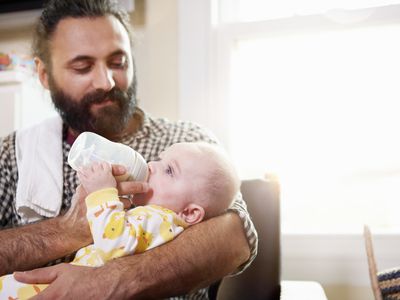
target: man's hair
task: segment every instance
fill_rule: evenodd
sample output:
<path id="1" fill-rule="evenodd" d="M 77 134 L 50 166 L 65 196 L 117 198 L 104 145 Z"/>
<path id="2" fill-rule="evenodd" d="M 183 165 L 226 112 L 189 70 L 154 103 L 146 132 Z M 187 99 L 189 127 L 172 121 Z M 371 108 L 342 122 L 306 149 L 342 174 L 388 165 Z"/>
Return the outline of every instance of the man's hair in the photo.
<path id="1" fill-rule="evenodd" d="M 48 0 L 45 4 L 41 15 L 36 25 L 33 37 L 32 50 L 33 56 L 40 58 L 48 68 L 50 72 L 51 67 L 50 44 L 51 39 L 60 21 L 66 18 L 90 18 L 101 17 L 110 15 L 113 16 L 119 20 L 127 32 L 129 36 L 131 47 L 133 46 L 132 35 L 130 24 L 129 16 L 126 11 L 120 8 L 116 0 Z"/>

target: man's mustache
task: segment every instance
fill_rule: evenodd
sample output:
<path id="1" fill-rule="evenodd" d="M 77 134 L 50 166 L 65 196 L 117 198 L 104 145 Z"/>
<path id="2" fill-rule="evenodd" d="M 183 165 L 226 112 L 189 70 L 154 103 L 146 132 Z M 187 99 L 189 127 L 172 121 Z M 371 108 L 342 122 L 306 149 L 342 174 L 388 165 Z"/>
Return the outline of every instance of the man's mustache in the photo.
<path id="1" fill-rule="evenodd" d="M 112 90 L 105 92 L 107 91 L 96 91 L 89 94 L 85 96 L 84 97 L 81 102 L 85 105 L 100 104 L 106 101 L 116 102 L 120 102 L 123 98 L 125 93 L 119 89 L 117 88 L 113 88 Z"/>

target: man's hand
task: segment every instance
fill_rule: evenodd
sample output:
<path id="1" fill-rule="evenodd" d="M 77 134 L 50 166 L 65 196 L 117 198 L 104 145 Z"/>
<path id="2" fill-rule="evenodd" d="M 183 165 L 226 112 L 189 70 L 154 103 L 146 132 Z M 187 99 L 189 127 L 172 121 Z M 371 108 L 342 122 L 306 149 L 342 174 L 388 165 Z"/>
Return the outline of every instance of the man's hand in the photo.
<path id="1" fill-rule="evenodd" d="M 161 246 L 142 253 L 115 259 L 98 268 L 86 267 L 80 267 L 66 264 L 14 274 L 16 280 L 28 283 L 50 283 L 49 287 L 33 299 L 35 300 L 68 299 L 156 299 L 185 294 L 189 292 L 208 285 L 227 274 L 233 271 L 248 258 L 250 253 L 239 217 L 233 213 L 228 213 L 190 227 L 174 240 Z"/>
<path id="2" fill-rule="evenodd" d="M 61 264 L 52 267 L 42 268 L 26 272 L 15 272 L 14 275 L 15 279 L 19 281 L 32 284 L 38 283 L 51 284 L 43 291 L 31 299 L 37 300 L 68 299 L 112 299 L 111 291 L 112 289 L 106 284 L 113 280 L 113 277 L 104 282 L 102 277 L 104 273 L 98 272 L 97 268 L 77 266 L 69 264 Z"/>
<path id="3" fill-rule="evenodd" d="M 74 195 L 71 201 L 71 206 L 69 209 L 60 219 L 62 226 L 65 228 L 66 232 L 74 233 L 76 239 L 82 242 L 82 247 L 92 242 L 90 231 L 86 217 L 86 210 L 85 199 L 87 194 L 84 188 L 80 184 L 76 190 Z"/>
<path id="4" fill-rule="evenodd" d="M 144 193 L 148 192 L 149 187 L 147 182 L 127 181 L 123 181 L 121 182 L 117 181 L 117 187 L 119 195 L 122 196 L 128 196 L 128 198 L 121 197 L 120 197 L 120 201 L 123 202 L 125 208 L 128 209 L 132 206 L 132 202 L 128 199 L 133 196 L 132 195 L 140 193 Z M 120 165 L 113 165 L 112 168 L 112 172 L 114 176 L 119 176 L 124 175 L 126 171 L 125 167 L 124 167 Z"/>
<path id="5" fill-rule="evenodd" d="M 121 195 L 133 195 L 139 193 L 144 193 L 148 191 L 148 183 L 146 182 L 132 181 L 126 181 L 118 182 L 117 180 L 117 188 L 120 196 Z M 125 174 L 126 170 L 124 166 L 120 165 L 112 165 L 112 172 L 114 176 L 121 176 Z"/>
<path id="6" fill-rule="evenodd" d="M 59 299 L 158 299 L 186 293 L 208 285 L 234 270 L 248 258 L 250 252 L 242 227 L 241 221 L 235 213 L 228 213 L 198 224 L 187 229 L 178 237 L 169 243 L 146 252 L 113 260 L 98 268 L 83 267 L 66 264 L 14 274 L 16 280 L 28 283 L 47 283 L 51 285 L 33 300 Z M 214 268 L 209 268 L 210 264 Z"/>
<path id="7" fill-rule="evenodd" d="M 114 176 L 119 176 L 124 174 L 126 170 L 122 165 L 113 165 L 110 170 L 108 163 L 106 166 L 97 164 L 84 169 L 79 179 L 88 185 L 85 188 L 81 185 L 78 186 L 73 197 L 70 208 L 65 215 L 61 217 L 61 221 L 64 227 L 70 232 L 74 232 L 75 238 L 81 241 L 83 247 L 93 242 L 86 216 L 86 208 L 85 199 L 88 194 L 96 189 L 97 184 L 95 179 L 98 178 L 96 175 L 97 172 L 102 179 L 102 183 L 111 181 L 115 182 Z M 145 182 L 138 182 L 128 181 L 126 182 L 120 182 L 116 185 L 120 195 L 131 195 L 148 191 L 148 184 Z M 120 198 L 123 203 L 125 208 L 129 208 L 133 205 L 128 199 Z M 110 171 L 112 171 L 112 177 L 110 172 Z"/>

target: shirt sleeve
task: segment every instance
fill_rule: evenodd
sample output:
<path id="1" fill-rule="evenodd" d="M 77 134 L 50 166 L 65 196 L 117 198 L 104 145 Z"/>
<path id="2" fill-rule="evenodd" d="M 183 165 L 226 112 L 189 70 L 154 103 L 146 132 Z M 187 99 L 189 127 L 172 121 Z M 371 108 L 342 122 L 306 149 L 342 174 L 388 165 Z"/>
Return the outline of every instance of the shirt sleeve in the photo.
<path id="1" fill-rule="evenodd" d="M 123 210 L 123 204 L 119 201 L 117 189 L 113 188 L 106 188 L 92 193 L 87 196 L 85 200 L 87 208 L 87 217 L 93 240 L 94 247 L 99 249 L 108 250 L 119 248 L 123 242 L 121 238 L 123 234 L 125 214 Z"/>
<path id="2" fill-rule="evenodd" d="M 17 223 L 17 217 L 13 208 L 13 202 L 14 204 L 16 186 L 17 176 L 17 169 L 15 151 L 15 133 L 0 139 L 0 229 L 10 227 Z"/>
<path id="3" fill-rule="evenodd" d="M 237 275 L 244 271 L 251 263 L 255 258 L 257 254 L 258 244 L 258 235 L 250 216 L 247 210 L 247 206 L 241 194 L 242 193 L 238 193 L 229 211 L 235 212 L 240 218 L 243 224 L 244 229 L 250 249 L 250 256 L 248 260 L 235 271 L 232 275 Z M 182 138 L 187 142 L 195 142 L 199 141 L 211 143 L 215 144 L 219 144 L 218 140 L 210 131 L 203 127 L 194 123 L 188 122 L 182 122 L 182 126 L 186 126 L 187 128 L 186 135 Z"/>
<path id="4" fill-rule="evenodd" d="M 258 235 L 253 223 L 247 210 L 247 206 L 243 198 L 241 193 L 238 193 L 232 205 L 228 211 L 236 212 L 242 221 L 245 232 L 250 248 L 250 258 L 235 271 L 230 275 L 235 275 L 239 274 L 245 270 L 251 263 L 255 258 L 257 254 L 258 244 Z"/>

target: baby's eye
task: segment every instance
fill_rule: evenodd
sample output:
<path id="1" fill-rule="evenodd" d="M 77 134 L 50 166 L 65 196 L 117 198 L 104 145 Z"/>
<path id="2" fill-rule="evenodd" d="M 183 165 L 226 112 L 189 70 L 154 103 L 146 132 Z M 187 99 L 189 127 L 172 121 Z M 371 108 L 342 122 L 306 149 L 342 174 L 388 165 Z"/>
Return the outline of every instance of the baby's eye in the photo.
<path id="1" fill-rule="evenodd" d="M 165 173 L 172 177 L 173 175 L 173 171 L 172 167 L 168 165 L 165 171 Z"/>

